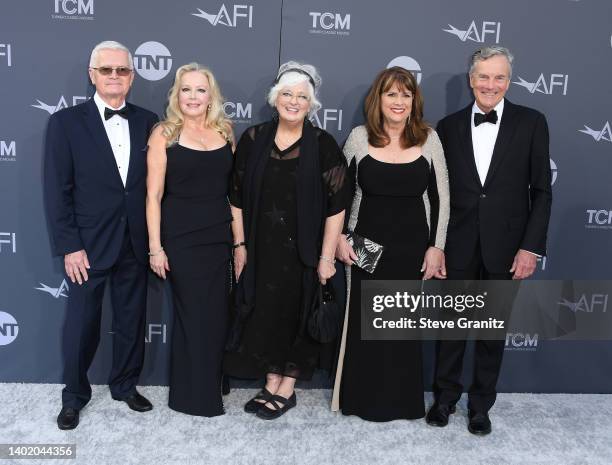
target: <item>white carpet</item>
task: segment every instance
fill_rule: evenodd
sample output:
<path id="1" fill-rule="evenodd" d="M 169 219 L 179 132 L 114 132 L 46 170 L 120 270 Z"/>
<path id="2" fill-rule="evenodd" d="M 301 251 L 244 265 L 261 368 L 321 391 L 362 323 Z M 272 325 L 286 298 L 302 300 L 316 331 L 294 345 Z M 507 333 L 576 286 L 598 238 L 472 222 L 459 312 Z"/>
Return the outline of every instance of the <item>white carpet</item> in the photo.
<path id="1" fill-rule="evenodd" d="M 330 394 L 329 390 L 298 390 L 298 407 L 276 421 L 264 421 L 243 412 L 242 407 L 255 390 L 235 389 L 225 399 L 226 415 L 211 419 L 192 417 L 171 411 L 167 406 L 167 387 L 143 387 L 138 389 L 154 403 L 154 410 L 143 414 L 130 411 L 125 403 L 113 401 L 106 386 L 94 386 L 92 402 L 81 412 L 81 423 L 76 430 L 65 432 L 58 430 L 55 421 L 60 408 L 61 385 L 19 384 L 0 384 L 0 395 L 3 407 L 0 413 L 0 443 L 77 443 L 77 460 L 14 460 L 18 464 L 38 463 L 47 464 L 206 464 L 348 464 L 487 465 L 510 464 L 549 465 L 610 465 L 612 461 L 612 395 L 587 395 L 501 394 L 491 414 L 493 433 L 485 437 L 476 437 L 468 433 L 464 399 L 446 429 L 429 427 L 424 420 L 372 423 L 332 413 L 328 409 Z"/>

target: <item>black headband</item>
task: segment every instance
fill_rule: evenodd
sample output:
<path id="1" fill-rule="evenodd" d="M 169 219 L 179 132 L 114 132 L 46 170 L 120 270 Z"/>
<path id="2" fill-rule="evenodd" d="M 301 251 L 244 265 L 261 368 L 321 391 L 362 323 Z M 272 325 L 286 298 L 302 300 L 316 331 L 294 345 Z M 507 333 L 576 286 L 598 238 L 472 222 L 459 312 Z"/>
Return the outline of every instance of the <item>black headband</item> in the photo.
<path id="1" fill-rule="evenodd" d="M 315 81 L 314 80 L 310 74 L 303 70 L 298 68 L 290 68 L 283 71 L 283 72 L 278 75 L 274 82 L 275 86 L 279 82 L 280 78 L 285 74 L 291 72 L 295 72 L 307 76 L 308 80 L 314 89 L 316 89 Z"/>

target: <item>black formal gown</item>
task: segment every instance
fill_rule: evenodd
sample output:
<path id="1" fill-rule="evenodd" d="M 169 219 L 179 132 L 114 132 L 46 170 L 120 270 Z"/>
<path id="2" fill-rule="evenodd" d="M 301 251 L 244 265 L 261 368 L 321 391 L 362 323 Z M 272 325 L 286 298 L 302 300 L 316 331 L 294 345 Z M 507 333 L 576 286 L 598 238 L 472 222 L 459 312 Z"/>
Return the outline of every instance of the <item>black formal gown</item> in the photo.
<path id="1" fill-rule="evenodd" d="M 174 317 L 172 337 L 169 406 L 174 410 L 189 414 L 209 417 L 224 414 L 221 390 L 221 366 L 228 321 L 231 243 L 231 213 L 227 196 L 233 157 L 230 145 L 210 151 L 195 150 L 176 144 L 167 149 L 165 193 L 162 205 L 162 243 L 168 257 L 170 269 L 168 275 L 172 290 Z"/>
<path id="2" fill-rule="evenodd" d="M 355 233 L 386 246 L 374 274 L 370 274 L 355 266 L 351 267 L 351 283 L 348 326 L 340 395 L 340 406 L 344 415 L 356 415 L 371 421 L 388 421 L 398 419 L 416 419 L 424 416 L 424 392 L 422 368 L 422 341 L 365 341 L 361 339 L 361 317 L 360 304 L 362 280 L 418 280 L 422 278 L 421 268 L 430 240 L 423 195 L 429 186 L 435 186 L 435 176 L 425 158 L 421 157 L 410 163 L 392 164 L 379 161 L 368 155 L 361 160 L 358 170 L 358 182 L 362 190 L 362 196 Z"/>

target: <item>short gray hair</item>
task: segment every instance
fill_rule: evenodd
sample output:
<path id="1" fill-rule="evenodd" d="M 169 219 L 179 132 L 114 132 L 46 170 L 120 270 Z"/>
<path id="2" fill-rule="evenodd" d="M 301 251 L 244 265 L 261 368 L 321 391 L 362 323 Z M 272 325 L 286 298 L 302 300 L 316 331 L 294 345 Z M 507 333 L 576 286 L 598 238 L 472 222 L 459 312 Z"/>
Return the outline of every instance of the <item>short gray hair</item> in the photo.
<path id="1" fill-rule="evenodd" d="M 267 95 L 267 101 L 270 106 L 274 107 L 280 90 L 287 87 L 306 82 L 310 101 L 309 112 L 308 116 L 311 117 L 323 106 L 317 97 L 318 90 L 321 84 L 321 78 L 318 72 L 314 66 L 307 64 L 303 64 L 293 61 L 289 61 L 281 65 L 277 74 L 277 79 Z"/>
<path id="2" fill-rule="evenodd" d="M 97 63 L 99 51 L 104 50 L 121 50 L 127 52 L 128 56 L 128 60 L 129 66 L 132 70 L 134 68 L 133 63 L 133 59 L 130 51 L 127 47 L 120 43 L 115 41 L 103 41 L 95 46 L 91 53 L 89 64 L 90 68 L 96 67 L 98 63 Z"/>
<path id="3" fill-rule="evenodd" d="M 469 75 L 473 74 L 475 67 L 478 62 L 484 61 L 494 56 L 504 56 L 507 60 L 509 64 L 510 73 L 509 78 L 513 77 L 512 76 L 512 65 L 514 58 L 511 52 L 507 48 L 500 46 L 486 46 L 476 50 L 471 56 L 469 71 Z"/>

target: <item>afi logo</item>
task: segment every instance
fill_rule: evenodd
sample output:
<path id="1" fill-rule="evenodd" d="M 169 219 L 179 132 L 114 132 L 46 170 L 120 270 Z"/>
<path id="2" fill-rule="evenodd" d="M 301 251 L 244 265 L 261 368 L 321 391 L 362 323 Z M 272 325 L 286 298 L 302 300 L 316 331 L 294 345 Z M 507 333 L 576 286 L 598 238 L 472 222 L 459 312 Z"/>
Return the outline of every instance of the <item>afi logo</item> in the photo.
<path id="1" fill-rule="evenodd" d="M 521 76 L 518 77 L 519 81 L 514 81 L 513 83 L 523 87 L 533 94 L 537 92 L 549 95 L 553 94 L 554 90 L 558 87 L 562 95 L 567 95 L 568 75 L 560 74 L 551 74 L 549 78 L 545 77 L 544 74 L 540 74 L 540 75 L 535 82 L 531 82 L 524 80 Z"/>
<path id="2" fill-rule="evenodd" d="M 417 84 L 420 84 L 422 78 L 422 74 L 420 65 L 416 60 L 408 56 L 400 56 L 393 59 L 387 64 L 387 68 L 390 68 L 394 66 L 398 66 L 403 68 L 411 72 L 415 77 Z"/>
<path id="3" fill-rule="evenodd" d="M 94 15 L 94 0 L 55 0 L 55 8 L 54 12 L 57 14 L 76 15 Z"/>
<path id="4" fill-rule="evenodd" d="M 252 116 L 252 104 L 250 103 L 244 104 L 240 102 L 228 102 L 223 103 L 223 110 L 226 116 L 237 122 L 246 121 L 251 120 Z"/>
<path id="5" fill-rule="evenodd" d="M 65 293 L 69 291 L 69 287 L 65 279 L 64 279 L 58 288 L 54 288 L 46 285 L 42 283 L 39 283 L 41 287 L 34 288 L 43 292 L 47 292 L 55 298 L 58 299 L 61 297 L 67 297 L 69 296 Z"/>
<path id="6" fill-rule="evenodd" d="M 6 57 L 7 64 L 8 68 L 12 66 L 12 51 L 11 44 L 0 44 L 0 57 Z"/>
<path id="7" fill-rule="evenodd" d="M 554 159 L 550 159 L 551 179 L 551 186 L 554 185 L 557 179 L 558 175 L 558 169 L 556 163 L 552 160 Z"/>
<path id="8" fill-rule="evenodd" d="M 51 105 L 47 104 L 42 101 L 37 99 L 37 104 L 30 105 L 35 108 L 43 110 L 49 113 L 49 114 L 53 114 L 58 111 L 62 109 L 67 108 L 70 106 L 74 106 L 88 99 L 84 96 L 73 96 L 71 101 L 71 105 L 68 104 L 68 100 L 62 95 L 56 105 Z"/>
<path id="9" fill-rule="evenodd" d="M 148 324 L 145 337 L 145 343 L 149 343 L 153 342 L 154 338 L 159 338 L 162 344 L 166 344 L 167 338 L 167 324 Z"/>
<path id="10" fill-rule="evenodd" d="M 16 161 L 16 141 L 8 141 L 0 140 L 0 161 Z"/>
<path id="11" fill-rule="evenodd" d="M 136 49 L 133 57 L 135 69 L 140 76 L 147 80 L 156 81 L 164 78 L 171 71 L 173 59 L 170 52 L 166 46 L 158 42 L 150 41 L 142 44 Z"/>
<path id="12" fill-rule="evenodd" d="M 606 122 L 604 126 L 600 131 L 592 129 L 586 125 L 584 125 L 584 129 L 578 131 L 589 135 L 595 139 L 598 142 L 602 140 L 608 142 L 612 142 L 612 130 L 610 124 L 610 122 Z"/>
<path id="13" fill-rule="evenodd" d="M 569 308 L 573 313 L 581 312 L 592 313 L 595 309 L 600 309 L 603 314 L 607 311 L 608 298 L 608 294 L 592 294 L 589 300 L 584 293 L 577 302 L 568 301 L 566 298 L 557 304 Z"/>
<path id="14" fill-rule="evenodd" d="M 506 333 L 505 346 L 506 350 L 523 350 L 534 351 L 537 349 L 539 336 L 537 333 L 531 335 L 527 333 Z"/>
<path id="15" fill-rule="evenodd" d="M 588 216 L 586 228 L 612 229 L 612 211 L 605 210 L 601 210 L 587 209 L 586 212 Z"/>
<path id="16" fill-rule="evenodd" d="M 217 14 L 211 14 L 206 12 L 199 8 L 195 8 L 199 11 L 191 15 L 204 19 L 214 26 L 218 25 L 218 24 L 234 28 L 238 27 L 238 23 L 239 19 L 247 22 L 249 28 L 253 27 L 253 5 L 233 5 L 232 15 L 229 13 L 225 4 L 222 4 Z"/>
<path id="17" fill-rule="evenodd" d="M 442 29 L 442 30 L 458 37 L 463 42 L 469 40 L 474 42 L 483 43 L 492 39 L 487 38 L 491 35 L 495 37 L 494 43 L 499 43 L 500 37 L 501 22 L 486 21 L 482 21 L 482 25 L 479 29 L 474 19 L 470 24 L 467 29 L 463 30 L 456 28 L 450 24 L 448 25 L 450 29 Z"/>
<path id="18" fill-rule="evenodd" d="M 540 268 L 542 271 L 546 271 L 547 257 L 545 256 L 541 257 L 537 257 L 537 262 L 540 266 Z"/>
<path id="19" fill-rule="evenodd" d="M 7 345 L 13 342 L 17 338 L 19 330 L 18 324 L 16 320 L 11 314 L 1 311 L 0 312 L 0 346 Z"/>
<path id="20" fill-rule="evenodd" d="M 313 124 L 323 129 L 328 130 L 333 129 L 339 132 L 342 130 L 343 109 L 321 109 L 310 118 Z M 322 113 L 322 117 L 318 116 L 321 111 Z"/>
<path id="21" fill-rule="evenodd" d="M 4 251 L 12 251 L 12 253 L 16 253 L 16 233 L 0 232 L 0 254 Z"/>
<path id="22" fill-rule="evenodd" d="M 330 30 L 334 29 L 337 31 L 350 31 L 350 23 L 351 15 L 349 14 L 342 15 L 338 13 L 322 12 L 308 12 L 312 19 L 312 28 L 316 29 L 320 28 L 324 30 Z"/>

